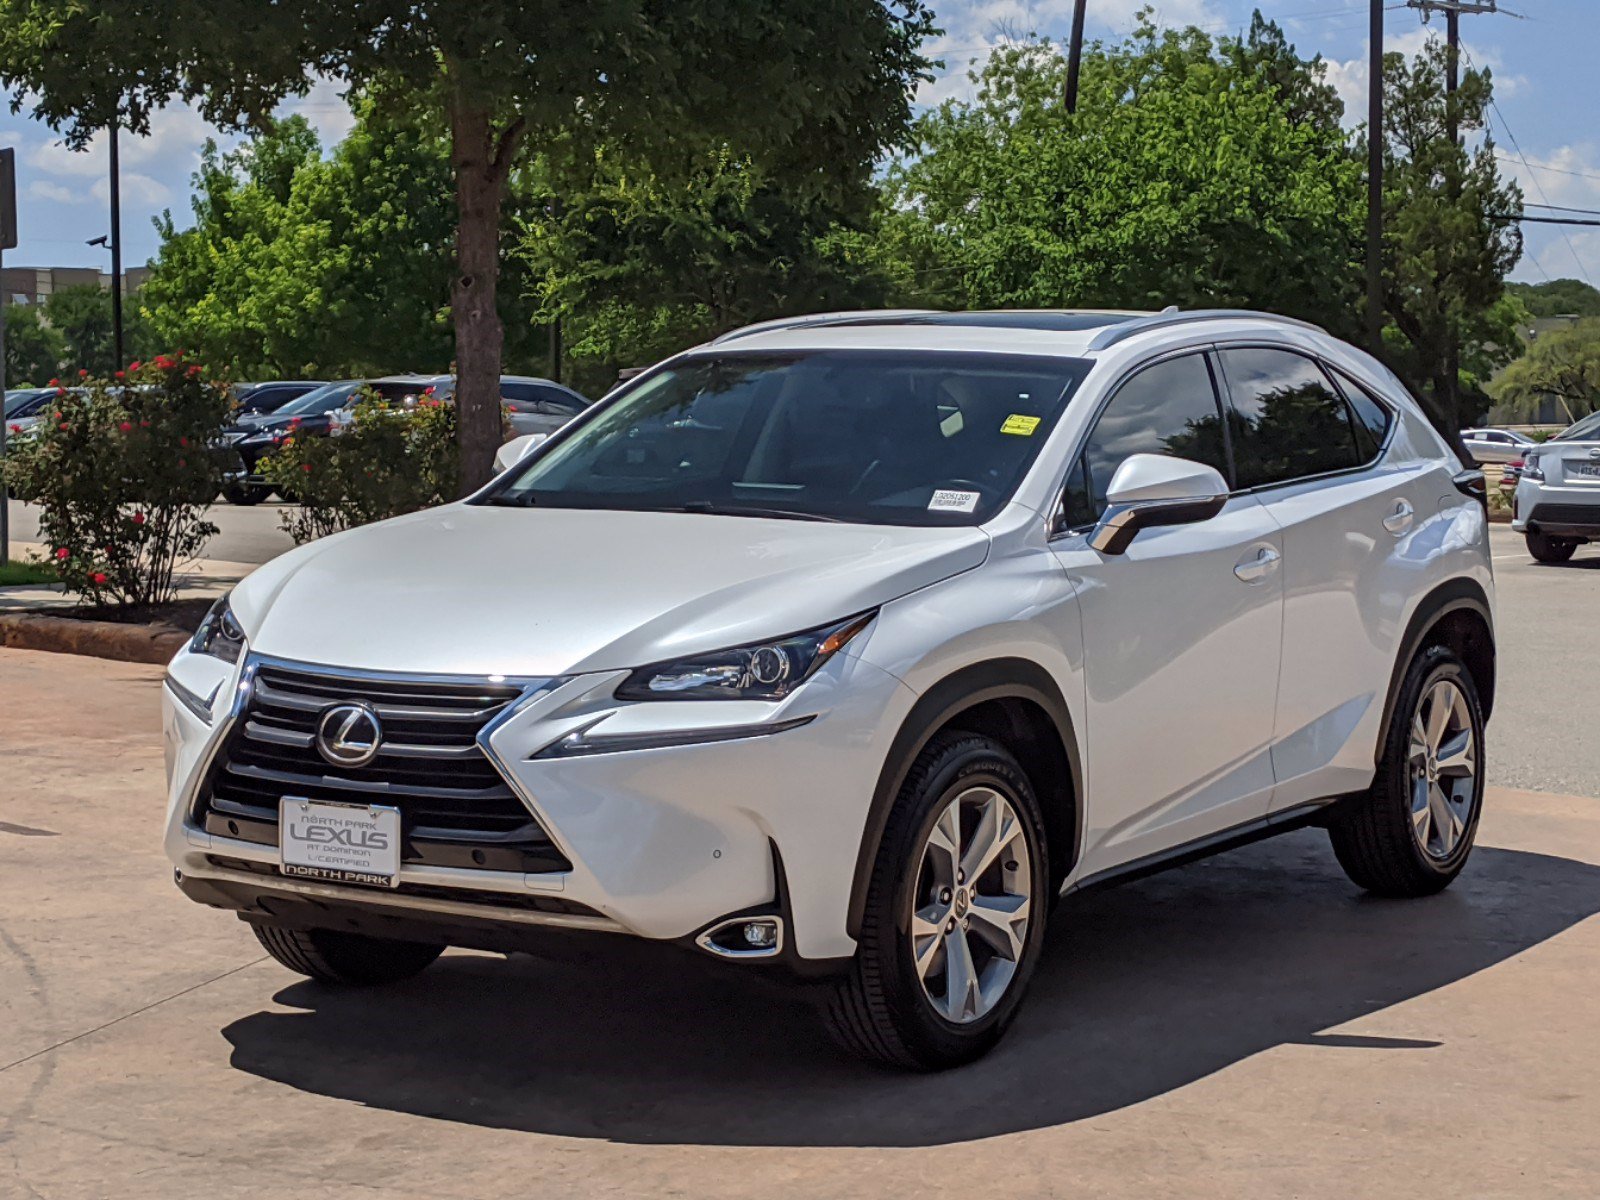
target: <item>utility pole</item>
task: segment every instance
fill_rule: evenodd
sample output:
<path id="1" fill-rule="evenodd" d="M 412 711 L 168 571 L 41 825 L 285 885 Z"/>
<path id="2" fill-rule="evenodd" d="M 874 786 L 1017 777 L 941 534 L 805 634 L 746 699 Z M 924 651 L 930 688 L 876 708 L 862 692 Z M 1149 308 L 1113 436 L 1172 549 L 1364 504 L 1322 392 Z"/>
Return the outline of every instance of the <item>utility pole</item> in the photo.
<path id="1" fill-rule="evenodd" d="M 1384 315 L 1382 269 L 1382 243 L 1383 227 L 1382 204 L 1384 132 L 1383 107 L 1384 0 L 1370 0 L 1368 130 L 1368 184 L 1366 240 L 1367 330 L 1370 351 L 1381 358 Z"/>
<path id="2" fill-rule="evenodd" d="M 1070 39 L 1064 102 L 1067 113 L 1072 114 L 1076 112 L 1078 94 L 1087 0 L 1074 0 L 1074 8 Z"/>
<path id="3" fill-rule="evenodd" d="M 14 149 L 0 149 L 0 278 L 3 278 L 4 251 L 17 245 L 17 219 L 15 195 Z M 4 409 L 4 396 L 6 380 L 5 337 L 5 318 L 6 296 L 0 286 L 0 463 L 5 459 L 7 430 Z M 3 476 L 0 476 L 0 566 L 9 562 L 9 500 Z"/>
<path id="4" fill-rule="evenodd" d="M 111 298 L 114 352 L 113 371 L 125 368 L 122 299 L 122 252 L 120 230 L 120 180 L 118 138 L 118 121 L 114 118 L 110 127 L 109 162 L 110 229 L 111 245 Z"/>

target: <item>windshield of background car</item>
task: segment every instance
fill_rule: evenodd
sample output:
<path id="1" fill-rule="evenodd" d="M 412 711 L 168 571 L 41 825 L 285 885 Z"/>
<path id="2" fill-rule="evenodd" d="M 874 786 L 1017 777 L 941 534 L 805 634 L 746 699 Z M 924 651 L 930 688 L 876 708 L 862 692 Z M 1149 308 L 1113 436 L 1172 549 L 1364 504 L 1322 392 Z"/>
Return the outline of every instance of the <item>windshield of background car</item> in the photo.
<path id="1" fill-rule="evenodd" d="M 1551 439 L 1567 441 L 1576 440 L 1600 440 L 1600 411 L 1578 421 Z"/>
<path id="2" fill-rule="evenodd" d="M 1011 497 L 1088 368 L 1084 360 L 933 351 L 838 351 L 780 354 L 726 352 L 697 355 L 642 378 L 531 460 L 485 500 L 492 504 L 729 513 L 904 525 L 974 524 L 990 517 Z"/>
<path id="3" fill-rule="evenodd" d="M 322 415 L 344 407 L 357 388 L 361 386 L 359 382 L 347 382 L 326 385 L 310 392 L 276 410 L 275 416 L 302 416 Z"/>

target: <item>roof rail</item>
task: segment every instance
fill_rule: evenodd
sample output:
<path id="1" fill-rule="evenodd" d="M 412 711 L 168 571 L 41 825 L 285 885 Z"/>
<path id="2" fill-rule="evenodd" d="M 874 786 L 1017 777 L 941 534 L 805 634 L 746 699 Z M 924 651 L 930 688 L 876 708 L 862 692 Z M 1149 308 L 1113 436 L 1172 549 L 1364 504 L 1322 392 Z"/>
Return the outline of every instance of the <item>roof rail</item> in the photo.
<path id="1" fill-rule="evenodd" d="M 769 320 L 742 327 L 720 335 L 710 341 L 709 345 L 718 345 L 747 336 L 786 329 L 837 324 L 864 323 L 930 314 L 939 310 L 923 309 L 884 309 L 841 311 L 811 314 Z"/>
<path id="2" fill-rule="evenodd" d="M 1265 312 L 1241 309 L 1218 309 L 1180 310 L 1170 307 L 1159 313 L 1131 319 L 1105 328 L 1092 338 L 1087 348 L 1091 351 L 1103 350 L 1138 334 L 1174 325 L 1220 319 L 1257 319 L 1325 333 L 1320 326 L 1301 320 Z"/>

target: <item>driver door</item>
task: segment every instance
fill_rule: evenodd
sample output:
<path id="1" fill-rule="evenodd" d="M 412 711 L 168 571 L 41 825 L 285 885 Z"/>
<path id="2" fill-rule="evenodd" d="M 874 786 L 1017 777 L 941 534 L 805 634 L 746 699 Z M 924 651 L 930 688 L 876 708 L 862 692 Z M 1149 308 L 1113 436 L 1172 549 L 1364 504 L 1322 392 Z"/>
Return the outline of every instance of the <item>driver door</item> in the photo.
<path id="1" fill-rule="evenodd" d="M 1085 675 L 1085 824 L 1080 879 L 1266 818 L 1274 785 L 1270 748 L 1275 718 L 1283 613 L 1282 533 L 1255 496 L 1233 494 L 1219 515 L 1196 523 L 1143 530 L 1122 554 L 1103 554 L 1090 547 L 1087 535 L 1105 506 L 1105 493 L 1116 467 L 1132 453 L 1162 453 L 1206 463 L 1233 479 L 1214 374 L 1205 354 L 1193 351 L 1146 366 L 1121 384 L 1097 419 L 1070 474 L 1064 501 L 1067 530 L 1051 544 L 1080 598 Z"/>

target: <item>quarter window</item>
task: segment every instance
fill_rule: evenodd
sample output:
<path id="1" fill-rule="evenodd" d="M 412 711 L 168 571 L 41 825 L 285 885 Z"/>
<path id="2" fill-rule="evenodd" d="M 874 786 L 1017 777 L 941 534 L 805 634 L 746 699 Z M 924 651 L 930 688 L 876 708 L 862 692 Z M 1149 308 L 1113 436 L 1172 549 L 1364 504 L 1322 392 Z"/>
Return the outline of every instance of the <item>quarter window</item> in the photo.
<path id="1" fill-rule="evenodd" d="M 1164 454 L 1205 463 L 1229 475 L 1220 410 L 1207 363 L 1202 355 L 1191 354 L 1158 363 L 1139 372 L 1123 384 L 1100 415 L 1080 457 L 1070 473 L 1064 497 L 1064 523 L 1069 529 L 1092 523 L 1105 511 L 1107 490 L 1119 465 L 1134 453 Z"/>
<path id="2" fill-rule="evenodd" d="M 1340 372 L 1335 372 L 1335 379 L 1349 402 L 1356 418 L 1356 432 L 1362 447 L 1363 461 L 1375 458 L 1387 439 L 1394 417 L 1393 411 L 1362 385 Z M 1502 433 L 1498 438 L 1508 444 L 1513 440 Z M 1475 436 L 1483 437 L 1483 431 L 1476 431 Z"/>
<path id="3" fill-rule="evenodd" d="M 1293 352 L 1260 348 L 1238 348 L 1219 352 L 1232 403 L 1230 427 L 1239 488 L 1266 486 L 1360 466 L 1369 456 L 1358 444 L 1351 410 L 1315 361 Z"/>

